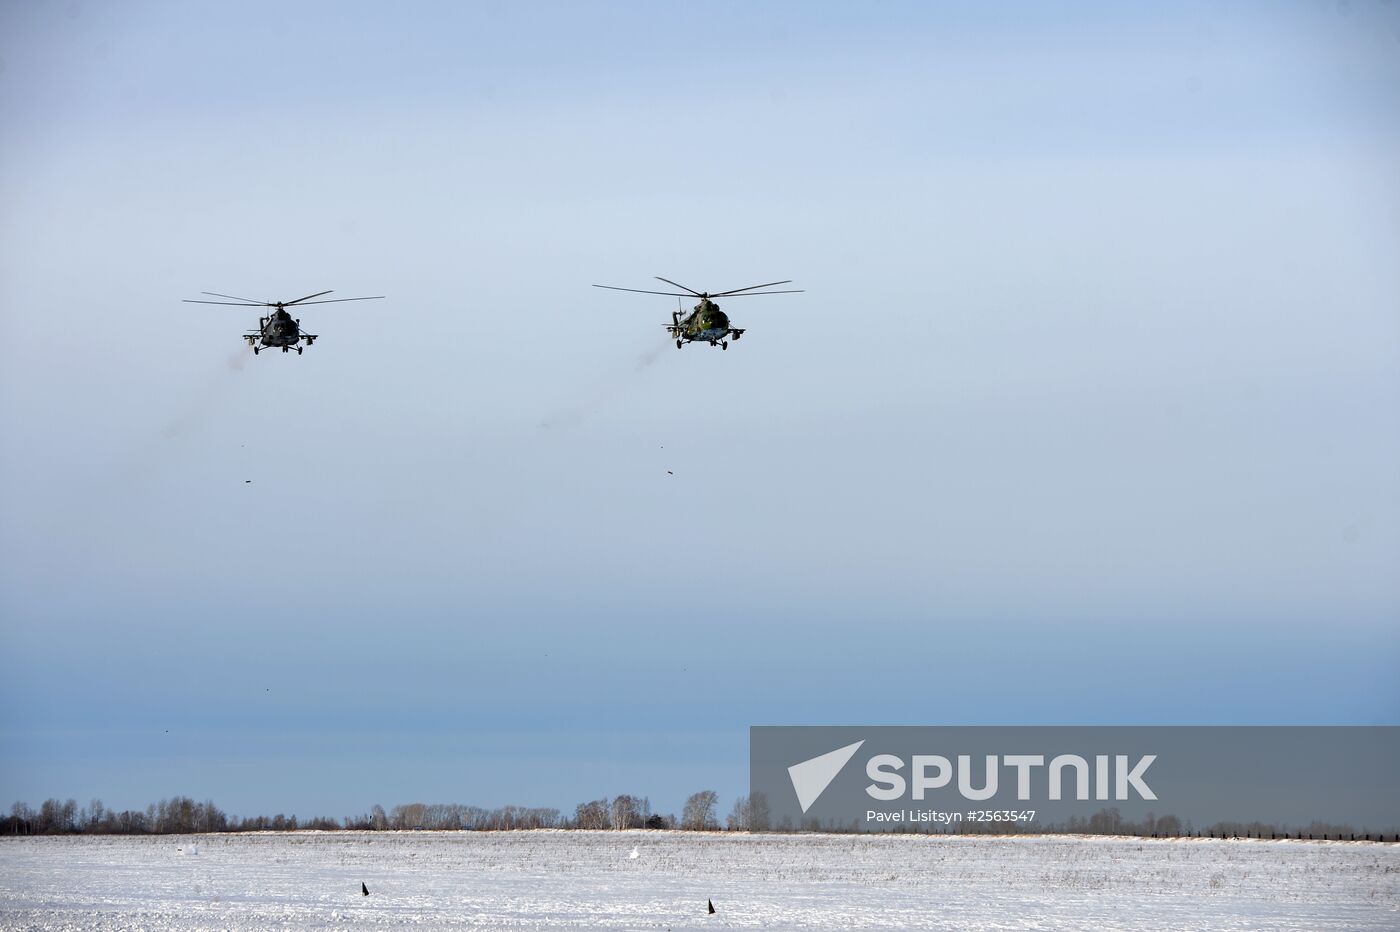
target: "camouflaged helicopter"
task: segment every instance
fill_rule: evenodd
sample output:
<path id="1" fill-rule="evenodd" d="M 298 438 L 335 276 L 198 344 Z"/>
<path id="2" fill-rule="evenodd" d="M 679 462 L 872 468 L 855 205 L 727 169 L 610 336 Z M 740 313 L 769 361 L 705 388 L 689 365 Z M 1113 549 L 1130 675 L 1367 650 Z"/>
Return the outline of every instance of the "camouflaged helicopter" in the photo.
<path id="1" fill-rule="evenodd" d="M 193 299 L 183 299 L 183 303 L 194 303 L 249 307 L 267 307 L 276 309 L 271 315 L 260 317 L 258 328 L 245 333 L 244 337 L 256 356 L 262 349 L 280 347 L 284 354 L 294 348 L 299 355 L 303 352 L 302 340 L 309 347 L 319 336 L 302 332 L 299 319 L 293 319 L 284 308 L 295 306 L 381 299 L 385 296 L 376 296 L 320 301 L 309 300 L 334 292 L 325 291 L 289 301 L 267 302 L 214 293 L 200 292 L 213 297 L 229 298 L 233 300 L 216 302 Z"/>
<path id="2" fill-rule="evenodd" d="M 679 298 L 698 297 L 700 301 L 687 316 L 681 309 L 672 313 L 672 324 L 666 325 L 679 350 L 688 342 L 704 342 L 727 351 L 729 339 L 738 340 L 745 330 L 731 327 L 729 318 L 711 299 L 717 297 L 730 297 L 766 294 L 800 293 L 804 290 L 755 291 L 791 282 L 787 280 L 751 286 L 717 293 L 699 292 L 665 278 L 655 276 L 659 280 L 678 288 L 683 292 L 664 292 L 599 285 L 593 287 L 640 293 L 675 296 Z"/>

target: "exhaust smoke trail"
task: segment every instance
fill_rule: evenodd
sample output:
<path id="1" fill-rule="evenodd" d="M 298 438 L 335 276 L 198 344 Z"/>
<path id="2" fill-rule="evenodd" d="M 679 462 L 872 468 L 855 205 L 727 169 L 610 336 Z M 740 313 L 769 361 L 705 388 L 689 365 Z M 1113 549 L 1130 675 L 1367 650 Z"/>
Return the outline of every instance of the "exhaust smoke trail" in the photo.
<path id="1" fill-rule="evenodd" d="M 614 373 L 601 379 L 590 387 L 578 393 L 574 401 L 542 419 L 539 423 L 540 430 L 550 431 L 574 426 L 628 392 L 634 383 L 635 378 L 646 373 L 665 353 L 670 344 L 662 344 L 638 355 L 630 373 Z"/>
<path id="2" fill-rule="evenodd" d="M 170 417 L 160 429 L 160 435 L 167 440 L 174 440 L 191 432 L 204 420 L 232 385 L 232 376 L 243 371 L 250 355 L 245 349 L 234 353 L 227 358 L 222 372 L 213 374 L 188 397 L 188 403 Z"/>

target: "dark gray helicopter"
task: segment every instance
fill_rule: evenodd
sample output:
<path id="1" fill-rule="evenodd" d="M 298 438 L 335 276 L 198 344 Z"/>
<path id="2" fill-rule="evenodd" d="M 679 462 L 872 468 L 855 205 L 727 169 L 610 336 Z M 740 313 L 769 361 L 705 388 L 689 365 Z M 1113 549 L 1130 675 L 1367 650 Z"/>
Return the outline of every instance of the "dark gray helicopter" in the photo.
<path id="1" fill-rule="evenodd" d="M 195 303 L 231 306 L 275 308 L 274 312 L 259 319 L 258 329 L 245 332 L 244 337 L 256 355 L 264 348 L 280 347 L 284 354 L 294 348 L 299 355 L 303 352 L 302 341 L 309 347 L 319 336 L 302 332 L 299 319 L 293 319 L 284 308 L 295 306 L 381 299 L 385 296 L 376 296 L 320 301 L 309 300 L 334 292 L 325 291 L 289 301 L 267 302 L 207 292 L 201 292 L 212 297 L 230 298 L 234 300 L 216 302 L 183 298 L 183 303 Z"/>
<path id="2" fill-rule="evenodd" d="M 710 299 L 716 297 L 728 297 L 764 294 L 799 293 L 804 290 L 758 291 L 754 290 L 790 283 L 790 280 L 763 284 L 716 293 L 699 292 L 657 275 L 658 280 L 682 289 L 682 292 L 664 292 L 599 285 L 593 287 L 640 293 L 676 296 L 682 298 L 693 296 L 701 299 L 690 314 L 682 316 L 683 310 L 672 312 L 673 323 L 667 326 L 679 350 L 687 342 L 705 342 L 727 349 L 729 337 L 737 341 L 745 330 L 730 327 L 729 317 Z"/>

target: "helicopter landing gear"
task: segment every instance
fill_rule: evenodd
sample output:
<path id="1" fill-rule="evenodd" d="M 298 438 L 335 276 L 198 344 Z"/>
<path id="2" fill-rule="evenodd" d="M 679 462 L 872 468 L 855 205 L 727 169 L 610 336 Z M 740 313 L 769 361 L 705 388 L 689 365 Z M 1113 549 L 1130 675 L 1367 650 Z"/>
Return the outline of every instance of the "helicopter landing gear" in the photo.
<path id="1" fill-rule="evenodd" d="M 303 348 L 301 347 L 297 347 L 296 350 L 299 356 L 303 353 Z"/>
<path id="2" fill-rule="evenodd" d="M 252 348 L 255 355 L 259 354 L 261 350 L 257 345 L 253 345 Z"/>
<path id="3" fill-rule="evenodd" d="M 288 352 L 289 350 L 290 349 L 286 346 L 282 346 L 282 351 L 284 354 Z"/>
<path id="4" fill-rule="evenodd" d="M 722 341 L 719 345 L 721 346 L 722 350 L 728 351 L 727 350 L 728 346 L 727 342 Z"/>
<path id="5" fill-rule="evenodd" d="M 683 346 L 683 342 L 679 339 L 675 341 L 676 349 L 681 349 Z"/>

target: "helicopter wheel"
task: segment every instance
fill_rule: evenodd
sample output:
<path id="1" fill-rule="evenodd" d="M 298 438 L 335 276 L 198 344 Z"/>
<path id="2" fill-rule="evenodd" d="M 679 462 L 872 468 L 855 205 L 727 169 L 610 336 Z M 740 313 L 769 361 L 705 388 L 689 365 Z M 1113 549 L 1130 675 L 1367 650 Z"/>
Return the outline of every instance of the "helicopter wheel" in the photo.
<path id="1" fill-rule="evenodd" d="M 684 343 L 680 340 L 676 340 L 675 344 L 677 349 L 681 349 Z"/>
<path id="2" fill-rule="evenodd" d="M 255 355 L 259 354 L 261 349 L 257 346 L 253 346 L 252 348 Z"/>
<path id="3" fill-rule="evenodd" d="M 297 347 L 297 351 L 298 355 L 301 355 L 303 351 L 303 347 Z"/>
<path id="4" fill-rule="evenodd" d="M 726 342 L 721 342 L 720 345 L 722 349 L 727 351 L 728 343 Z"/>

